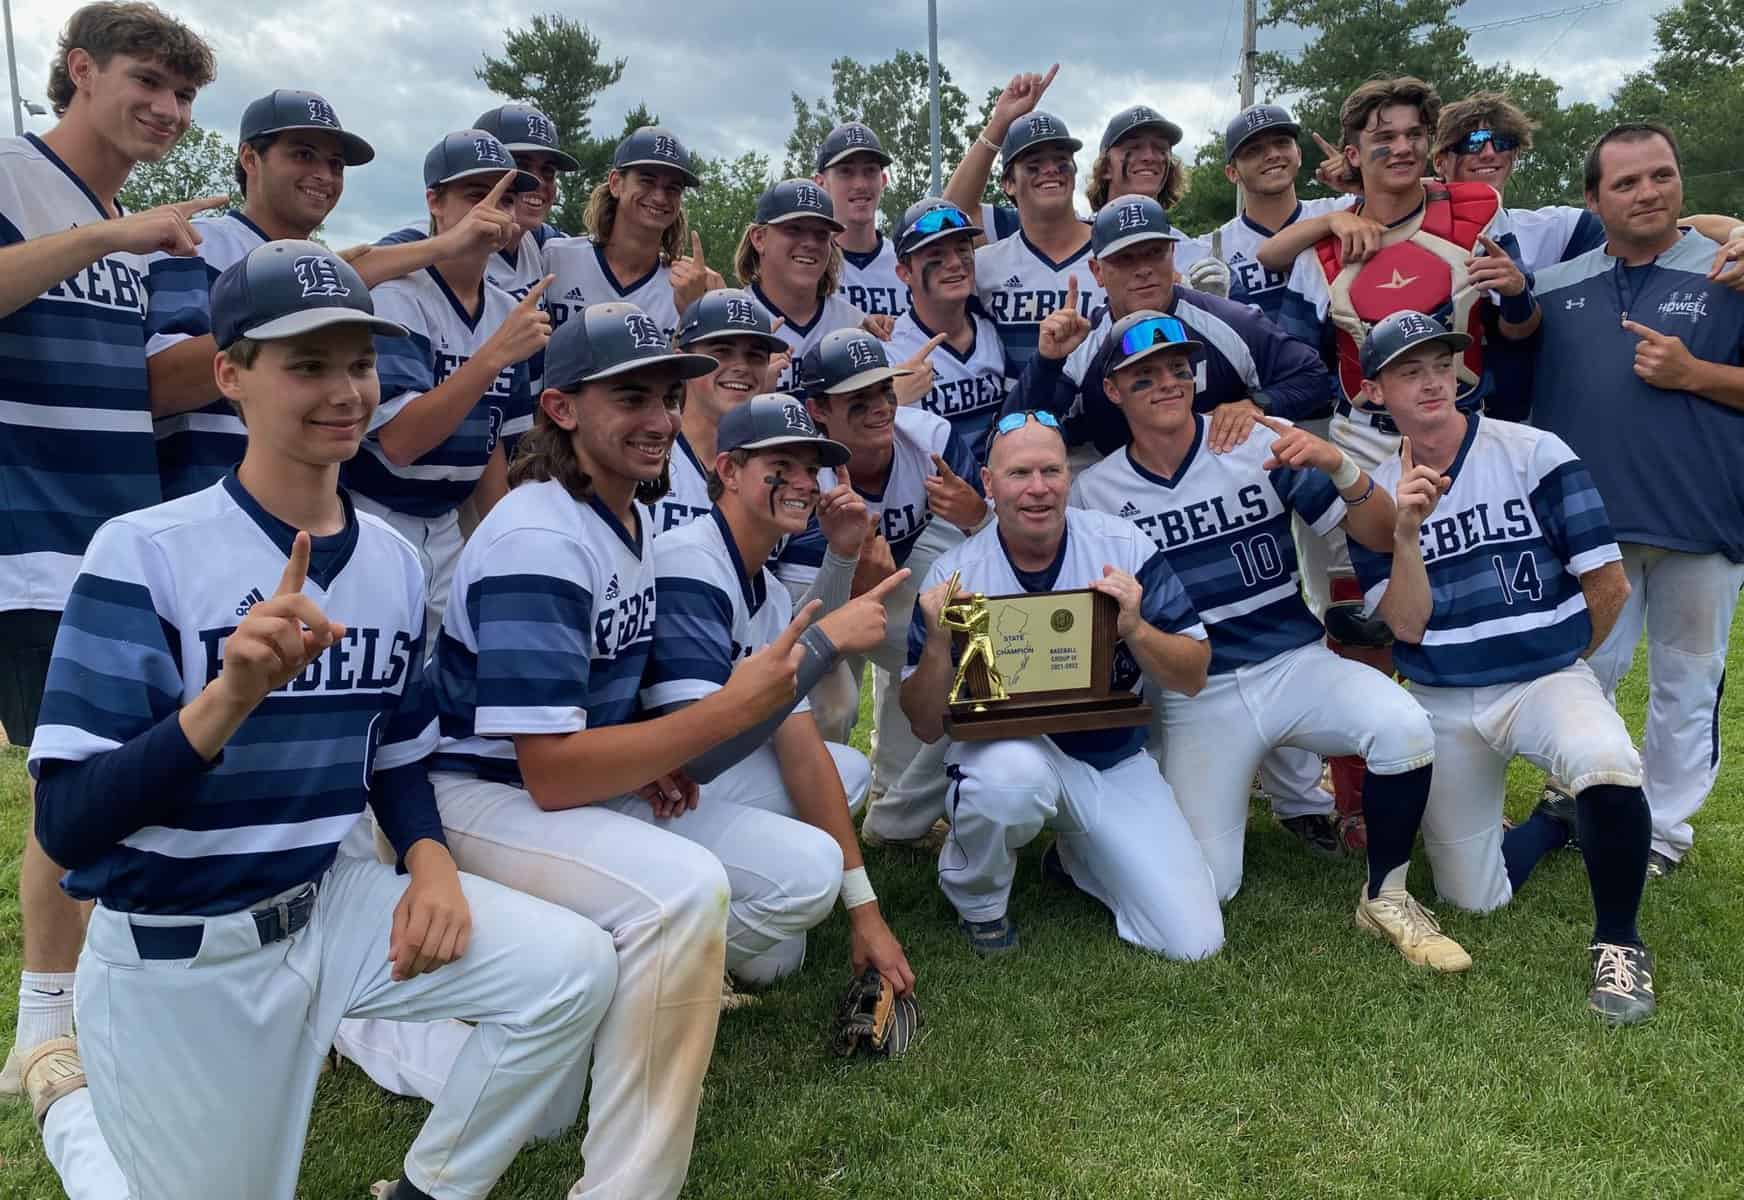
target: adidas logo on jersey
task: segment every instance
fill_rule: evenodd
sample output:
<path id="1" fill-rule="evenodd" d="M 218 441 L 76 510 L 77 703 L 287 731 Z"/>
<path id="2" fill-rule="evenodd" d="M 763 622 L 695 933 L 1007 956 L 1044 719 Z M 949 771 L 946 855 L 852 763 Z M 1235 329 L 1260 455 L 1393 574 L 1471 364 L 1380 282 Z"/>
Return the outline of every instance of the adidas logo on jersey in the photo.
<path id="1" fill-rule="evenodd" d="M 1008 288 L 1017 288 L 1022 286 L 1023 282 L 1021 276 L 1015 274 L 1006 280 L 1004 286 Z"/>
<path id="2" fill-rule="evenodd" d="M 619 598 L 620 592 L 620 588 L 618 576 L 614 573 L 609 582 L 604 594 L 603 601 L 607 603 L 615 602 Z"/>
<path id="3" fill-rule="evenodd" d="M 562 297 L 567 300 L 580 301 L 585 301 L 585 296 L 581 287 L 575 285 Z"/>
<path id="4" fill-rule="evenodd" d="M 1139 515 L 1140 511 L 1136 505 L 1129 500 L 1123 504 L 1118 515 L 1124 518 L 1131 518 Z"/>
<path id="5" fill-rule="evenodd" d="M 244 617 L 256 603 L 262 602 L 265 598 L 260 589 L 254 588 L 245 594 L 235 611 L 235 616 Z"/>

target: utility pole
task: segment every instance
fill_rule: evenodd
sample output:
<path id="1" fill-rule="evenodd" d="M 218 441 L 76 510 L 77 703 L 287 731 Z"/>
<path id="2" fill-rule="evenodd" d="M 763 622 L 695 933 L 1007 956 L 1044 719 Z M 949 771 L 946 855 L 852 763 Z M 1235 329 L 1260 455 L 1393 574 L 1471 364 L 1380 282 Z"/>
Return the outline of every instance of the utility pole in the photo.
<path id="1" fill-rule="evenodd" d="M 938 31 L 937 0 L 928 0 L 929 56 L 929 67 L 928 78 L 930 101 L 931 196 L 942 195 L 942 187 L 940 90 L 938 58 Z"/>
<path id="2" fill-rule="evenodd" d="M 0 13 L 3 13 L 12 110 L 15 136 L 22 136 L 24 130 L 23 123 L 24 101 L 20 91 L 16 59 L 16 47 L 12 22 L 10 0 L 0 0 Z"/>
<path id="3" fill-rule="evenodd" d="M 1244 0 L 1244 22 L 1239 79 L 1240 105 L 1243 111 L 1254 103 L 1255 81 L 1255 62 L 1257 55 L 1257 0 Z M 1237 215 L 1245 210 L 1245 199 L 1242 188 L 1237 184 Z"/>

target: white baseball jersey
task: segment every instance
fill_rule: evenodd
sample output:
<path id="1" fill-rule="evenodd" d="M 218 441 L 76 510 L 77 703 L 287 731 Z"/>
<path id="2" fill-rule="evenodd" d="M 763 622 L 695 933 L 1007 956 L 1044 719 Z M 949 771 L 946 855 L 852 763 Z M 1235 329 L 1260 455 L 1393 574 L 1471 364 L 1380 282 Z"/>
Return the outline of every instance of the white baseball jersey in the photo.
<path id="1" fill-rule="evenodd" d="M 544 262 L 543 247 L 552 239 L 563 239 L 565 235 L 549 224 L 524 233 L 517 247 L 493 253 L 486 262 L 485 279 L 518 300 L 523 299 L 531 289 L 547 272 Z M 378 240 L 375 245 L 387 246 L 422 240 L 428 236 L 423 228 L 409 225 Z"/>
<path id="2" fill-rule="evenodd" d="M 382 773 L 420 762 L 435 746 L 436 731 L 423 673 L 423 577 L 416 555 L 399 536 L 346 501 L 343 531 L 313 540 L 305 592 L 326 615 L 346 625 L 345 637 L 257 707 L 209 770 L 145 824 L 67 876 L 68 892 L 125 912 L 206 915 L 233 912 L 322 876 L 367 800 L 395 840 L 410 828 L 441 839 L 427 783 L 419 812 L 415 790 L 381 785 Z M 266 512 L 232 475 L 198 493 L 114 519 L 93 540 L 65 610 L 30 759 L 33 774 L 49 761 L 76 762 L 125 746 L 193 701 L 221 671 L 226 640 L 251 609 L 276 589 L 298 531 Z"/>
<path id="3" fill-rule="evenodd" d="M 993 321 L 973 310 L 969 315 L 975 338 L 967 352 L 958 352 L 948 341 L 939 345 L 928 357 L 935 376 L 931 391 L 918 402 L 920 407 L 947 420 L 977 463 L 984 461 L 992 427 L 1013 381 L 1007 370 L 1005 351 Z M 923 347 L 936 333 L 922 325 L 912 309 L 897 320 L 886 352 L 892 361 L 906 361 Z"/>
<path id="4" fill-rule="evenodd" d="M 895 564 L 902 567 L 932 518 L 924 482 L 939 473 L 931 457 L 939 454 L 956 474 L 980 492 L 982 486 L 978 466 L 945 419 L 913 407 L 901 407 L 895 413 L 892 460 L 882 489 L 873 493 L 856 478 L 854 489 L 865 502 L 868 511 L 880 517 L 879 531 L 889 544 Z M 803 594 L 811 585 L 827 551 L 827 541 L 814 514 L 804 531 L 790 538 L 779 550 L 774 573 L 796 595 Z M 818 471 L 820 494 L 836 486 L 836 472 L 829 467 Z"/>
<path id="5" fill-rule="evenodd" d="M 1503 234 L 1513 234 L 1518 248 L 1518 261 L 1523 270 L 1535 273 L 1555 264 L 1577 256 L 1604 243 L 1603 228 L 1597 217 L 1584 207 L 1551 205 L 1535 209 L 1503 208 L 1492 223 L 1490 235 L 1500 241 Z"/>
<path id="6" fill-rule="evenodd" d="M 377 366 L 382 398 L 360 452 L 341 468 L 346 486 L 393 511 L 422 518 L 440 517 L 460 507 L 472 492 L 500 438 L 506 455 L 512 457 L 518 437 L 531 428 L 533 407 L 527 361 L 503 369 L 449 437 L 408 466 L 392 464 L 378 442 L 380 427 L 445 381 L 490 339 L 518 302 L 486 281 L 479 315 L 473 319 L 434 267 L 378 285 L 371 293 L 377 315 L 408 328 L 409 338 L 376 337 Z"/>
<path id="7" fill-rule="evenodd" d="M 772 302 L 758 284 L 753 283 L 749 289 L 774 317 L 783 317 L 782 323 L 775 331 L 775 335 L 787 343 L 791 357 L 790 365 L 779 375 L 776 391 L 794 392 L 799 363 L 804 353 L 831 333 L 843 328 L 859 328 L 867 315 L 839 295 L 832 295 L 822 302 L 809 324 L 799 324 Z"/>
<path id="8" fill-rule="evenodd" d="M 1088 318 L 1106 304 L 1106 293 L 1090 273 L 1089 260 L 1091 256 L 1090 242 L 1066 261 L 1056 263 L 1038 251 L 1021 231 L 983 246 L 975 251 L 975 277 L 979 301 L 997 327 L 1014 374 L 1019 373 L 1035 352 L 1040 322 L 1065 303 L 1070 278 L 1077 277 L 1080 312 Z"/>
<path id="9" fill-rule="evenodd" d="M 515 734 L 560 733 L 620 724 L 634 715 L 638 690 L 652 645 L 656 603 L 655 574 L 646 522 L 628 530 L 597 498 L 577 502 L 557 481 L 521 483 L 494 506 L 468 540 L 456 567 L 432 676 L 443 738 L 431 769 L 456 771 L 522 787 L 513 738 Z"/>
<path id="10" fill-rule="evenodd" d="M 1421 528 L 1419 538 L 1434 607 L 1420 644 L 1397 642 L 1393 653 L 1398 672 L 1411 681 L 1438 687 L 1477 687 L 1538 679 L 1576 662 L 1591 639 L 1592 625 L 1578 576 L 1621 557 L 1601 498 L 1585 466 L 1558 436 L 1531 427 L 1469 414 L 1466 438 L 1446 473 L 1453 481 Z M 1352 540 L 1349 554 L 1371 610 L 1388 587 L 1393 556 L 1367 550 Z M 1401 460 L 1393 456 L 1370 472 L 1377 488 L 1394 492 L 1401 474 Z"/>
<path id="11" fill-rule="evenodd" d="M 211 333 L 210 288 L 220 274 L 270 238 L 241 212 L 233 209 L 214 219 L 201 219 L 196 226 L 202 238 L 196 257 L 158 256 L 151 261 L 147 282 L 146 351 L 149 358 L 179 343 Z M 247 430 L 235 408 L 213 386 L 210 404 L 153 421 L 164 497 L 171 500 L 206 488 L 239 462 L 246 448 Z"/>
<path id="12" fill-rule="evenodd" d="M 1275 319 L 1282 303 L 1289 272 L 1269 269 L 1258 260 L 1258 245 L 1279 231 L 1266 228 L 1242 213 L 1220 227 L 1217 247 L 1231 274 L 1230 299 L 1253 306 L 1268 317 Z M 1351 208 L 1358 199 L 1353 194 L 1300 200 L 1281 228 L 1286 228 L 1300 220 Z M 1175 269 L 1184 275 L 1193 264 L 1213 253 L 1213 235 L 1207 234 L 1177 244 L 1174 257 Z"/>
<path id="13" fill-rule="evenodd" d="M 681 431 L 676 437 L 669 455 L 669 489 L 665 496 L 643 508 L 648 520 L 651 537 L 680 528 L 710 511 L 713 505 L 708 496 L 708 480 L 712 469 L 700 461 Z"/>
<path id="14" fill-rule="evenodd" d="M 1212 650 L 1210 673 L 1219 674 L 1264 661 L 1322 638 L 1323 629 L 1302 600 L 1290 519 L 1295 512 L 1321 537 L 1341 523 L 1347 508 L 1327 475 L 1313 469 L 1263 468 L 1275 438 L 1262 430 L 1226 454 L 1212 454 L 1205 444 L 1207 418 L 1195 414 L 1195 441 L 1172 478 L 1151 472 L 1134 459 L 1130 445 L 1079 475 L 1073 483 L 1072 503 L 1128 519 L 1146 532 L 1168 559 L 1209 632 Z"/>
<path id="15" fill-rule="evenodd" d="M 151 429 L 144 346 L 148 259 L 137 254 L 109 253 L 0 319 L 0 495 L 6 497 L 0 525 L 0 609 L 62 609 L 89 540 L 108 518 L 158 503 L 161 498 Z M 0 246 L 9 246 L 107 218 L 105 212 L 81 179 L 34 135 L 0 139 Z"/>
<path id="16" fill-rule="evenodd" d="M 543 249 L 545 273 L 556 276 L 544 296 L 554 329 L 590 305 L 618 302 L 634 303 L 659 326 L 668 341 L 678 328 L 679 314 L 675 306 L 668 267 L 662 260 L 639 279 L 621 283 L 608 266 L 603 248 L 589 236 L 548 240 Z"/>
<path id="17" fill-rule="evenodd" d="M 841 248 L 844 262 L 839 294 L 842 298 L 865 314 L 900 316 L 909 309 L 912 299 L 909 289 L 895 273 L 898 262 L 894 242 L 878 232 L 876 246 L 871 252 L 861 253 Z"/>

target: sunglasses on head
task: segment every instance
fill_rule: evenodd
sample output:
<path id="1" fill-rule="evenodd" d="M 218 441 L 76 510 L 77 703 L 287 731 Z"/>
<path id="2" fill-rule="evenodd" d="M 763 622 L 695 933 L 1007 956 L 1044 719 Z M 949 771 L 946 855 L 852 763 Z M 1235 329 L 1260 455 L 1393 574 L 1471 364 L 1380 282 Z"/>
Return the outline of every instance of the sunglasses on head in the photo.
<path id="1" fill-rule="evenodd" d="M 1057 431 L 1061 430 L 1061 423 L 1053 413 L 1045 410 L 1025 410 L 1007 414 L 998 420 L 992 440 L 1002 435 L 1014 432 L 1024 427 L 1032 417 L 1039 424 Z"/>
<path id="2" fill-rule="evenodd" d="M 1184 342 L 1190 340 L 1187 329 L 1177 318 L 1165 316 L 1141 321 L 1123 334 L 1120 345 L 1123 358 L 1141 351 L 1157 345 Z"/>
<path id="3" fill-rule="evenodd" d="M 1499 134 L 1490 129 L 1478 129 L 1470 132 L 1461 140 L 1453 144 L 1450 148 L 1458 156 L 1474 155 L 1480 153 L 1485 145 L 1490 145 L 1499 153 L 1505 153 L 1517 149 L 1520 144 L 1519 138 L 1505 134 Z"/>
<path id="4" fill-rule="evenodd" d="M 930 235 L 948 229 L 961 229 L 969 226 L 968 218 L 956 208 L 942 207 L 925 212 L 911 227 L 911 232 Z"/>

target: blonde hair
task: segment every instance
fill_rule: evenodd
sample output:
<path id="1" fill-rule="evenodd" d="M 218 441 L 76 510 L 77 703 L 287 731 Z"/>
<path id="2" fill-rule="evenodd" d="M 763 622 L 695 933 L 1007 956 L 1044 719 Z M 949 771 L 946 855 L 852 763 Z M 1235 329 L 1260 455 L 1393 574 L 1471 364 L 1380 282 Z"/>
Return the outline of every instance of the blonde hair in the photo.
<path id="1" fill-rule="evenodd" d="M 1434 155 L 1446 153 L 1473 131 L 1486 127 L 1499 134 L 1517 138 L 1521 152 L 1532 149 L 1532 132 L 1539 125 L 1501 92 L 1477 92 L 1442 109 L 1436 130 Z"/>
<path id="2" fill-rule="evenodd" d="M 622 174 L 614 168 L 606 180 L 596 185 L 590 195 L 584 215 L 584 225 L 596 244 L 603 247 L 608 244 L 614 227 L 619 201 L 610 191 L 610 175 Z M 688 223 L 684 208 L 681 202 L 676 219 L 663 231 L 660 248 L 662 261 L 668 265 L 688 253 Z"/>
<path id="3" fill-rule="evenodd" d="M 761 280 L 760 255 L 752 241 L 752 231 L 760 227 L 754 223 L 746 226 L 734 255 L 734 271 L 741 286 L 748 287 Z M 842 252 L 831 237 L 829 254 L 823 273 L 819 280 L 817 295 L 820 302 L 839 290 L 844 264 Z"/>

